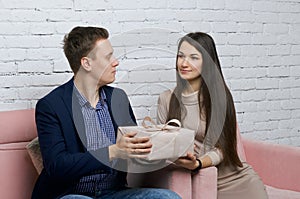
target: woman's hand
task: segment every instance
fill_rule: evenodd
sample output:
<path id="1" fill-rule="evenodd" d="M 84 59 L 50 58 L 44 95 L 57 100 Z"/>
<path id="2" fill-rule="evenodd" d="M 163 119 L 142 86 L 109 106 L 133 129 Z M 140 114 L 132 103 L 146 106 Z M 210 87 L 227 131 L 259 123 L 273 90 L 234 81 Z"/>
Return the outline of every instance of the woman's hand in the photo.
<path id="1" fill-rule="evenodd" d="M 181 157 L 175 161 L 175 164 L 179 166 L 183 167 L 187 169 L 192 170 L 196 169 L 199 165 L 199 162 L 196 160 L 196 156 L 189 152 L 188 152 L 186 156 L 185 157 Z"/>
<path id="2" fill-rule="evenodd" d="M 110 159 L 119 158 L 125 158 L 123 159 L 130 158 L 142 158 L 144 157 L 151 152 L 152 145 L 149 137 L 133 137 L 138 133 L 134 132 L 129 132 L 124 135 L 118 140 L 117 140 L 116 144 L 112 145 L 109 147 L 109 151 Z"/>

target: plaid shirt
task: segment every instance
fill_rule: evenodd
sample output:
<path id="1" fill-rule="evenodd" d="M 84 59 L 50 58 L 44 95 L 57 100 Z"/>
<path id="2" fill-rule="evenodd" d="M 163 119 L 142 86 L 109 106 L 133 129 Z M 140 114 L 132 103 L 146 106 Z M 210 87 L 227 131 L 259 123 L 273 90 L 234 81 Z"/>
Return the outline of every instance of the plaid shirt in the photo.
<path id="1" fill-rule="evenodd" d="M 87 140 L 87 147 L 86 145 L 88 151 L 92 150 L 96 150 L 116 143 L 116 138 L 113 124 L 107 106 L 105 93 L 102 88 L 100 95 L 100 99 L 97 104 L 96 108 L 92 107 L 85 97 L 79 92 L 74 84 L 74 91 L 79 101 L 84 120 Z M 80 193 L 84 194 L 95 195 L 102 190 L 110 189 L 116 186 L 117 181 L 118 183 L 117 175 L 118 171 L 111 169 L 106 173 L 96 173 L 86 176 L 82 177 L 75 187 L 74 192 L 80 194 Z"/>

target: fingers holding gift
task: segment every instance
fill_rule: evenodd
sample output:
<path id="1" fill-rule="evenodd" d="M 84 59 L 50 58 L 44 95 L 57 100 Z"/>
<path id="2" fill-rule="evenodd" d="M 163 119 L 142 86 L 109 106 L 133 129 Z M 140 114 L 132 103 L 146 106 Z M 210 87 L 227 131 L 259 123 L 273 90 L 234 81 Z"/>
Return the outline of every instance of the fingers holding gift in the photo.
<path id="1" fill-rule="evenodd" d="M 131 132 L 121 137 L 121 139 L 117 141 L 117 145 L 119 149 L 125 153 L 124 155 L 128 157 L 132 157 L 133 154 L 135 158 L 138 155 L 143 155 L 147 154 L 151 152 L 152 145 L 149 137 L 133 137 L 137 134 L 135 132 Z"/>
<path id="2" fill-rule="evenodd" d="M 126 137 L 130 138 L 135 136 L 137 133 L 138 132 L 129 132 L 125 134 L 121 137 Z"/>
<path id="3" fill-rule="evenodd" d="M 134 144 L 145 143 L 149 142 L 150 140 L 150 138 L 148 137 L 133 137 L 135 138 L 130 138 L 130 142 Z"/>
<path id="4" fill-rule="evenodd" d="M 135 154 L 143 154 L 150 153 L 151 151 L 152 145 L 150 141 L 146 141 L 148 142 L 144 142 L 140 143 L 141 142 L 136 143 L 132 143 L 128 144 L 128 145 L 127 149 L 128 153 Z"/>
<path id="5" fill-rule="evenodd" d="M 145 143 L 128 143 L 127 147 L 125 149 L 127 156 L 127 157 L 134 158 L 146 158 L 149 153 L 151 152 L 152 145 L 149 141 Z"/>
<path id="6" fill-rule="evenodd" d="M 190 161 L 195 161 L 196 160 L 196 156 L 192 153 L 191 152 L 187 152 L 186 158 L 192 160 Z"/>
<path id="7" fill-rule="evenodd" d="M 149 142 L 150 138 L 148 137 L 133 137 L 138 133 L 136 132 L 129 132 L 127 133 L 123 136 L 122 136 L 125 141 L 125 142 L 130 143 L 138 144 L 139 143 L 144 143 Z"/>
<path id="8" fill-rule="evenodd" d="M 181 157 L 175 161 L 175 164 L 179 166 L 181 166 L 187 169 L 191 170 L 195 169 L 196 166 L 197 168 L 198 161 L 197 163 L 196 156 L 189 152 L 188 152 L 186 156 L 182 157 Z"/>

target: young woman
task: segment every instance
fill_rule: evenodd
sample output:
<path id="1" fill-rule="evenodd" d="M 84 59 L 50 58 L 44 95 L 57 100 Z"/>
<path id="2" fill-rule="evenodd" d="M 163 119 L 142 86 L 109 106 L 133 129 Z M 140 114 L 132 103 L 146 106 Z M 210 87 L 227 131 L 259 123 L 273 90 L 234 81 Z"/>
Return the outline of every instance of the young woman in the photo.
<path id="1" fill-rule="evenodd" d="M 174 90 L 169 90 L 162 93 L 159 98 L 158 103 L 158 123 L 164 123 L 171 119 L 176 118 L 182 122 L 183 127 L 195 130 L 195 145 L 194 154 L 188 153 L 186 157 L 180 158 L 175 162 L 178 165 L 193 171 L 192 174 L 205 167 L 214 166 L 218 167 L 218 199 L 249 199 L 257 198 L 260 199 L 268 198 L 263 184 L 259 177 L 249 165 L 245 161 L 241 161 L 237 151 L 237 125 L 235 108 L 232 96 L 224 80 L 221 69 L 214 41 L 211 36 L 205 33 L 197 32 L 188 34 L 179 41 L 176 64 L 177 84 Z"/>

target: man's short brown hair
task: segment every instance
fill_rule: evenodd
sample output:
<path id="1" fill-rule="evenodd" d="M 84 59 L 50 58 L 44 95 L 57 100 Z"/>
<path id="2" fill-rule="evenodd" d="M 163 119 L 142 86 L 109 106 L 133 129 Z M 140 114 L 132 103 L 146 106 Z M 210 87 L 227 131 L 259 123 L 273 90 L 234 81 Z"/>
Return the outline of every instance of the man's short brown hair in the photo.
<path id="1" fill-rule="evenodd" d="M 110 36 L 107 30 L 103 28 L 97 27 L 82 27 L 78 26 L 78 27 L 73 28 L 69 34 L 66 34 L 63 41 L 64 43 L 63 47 L 65 55 L 67 58 L 71 68 L 75 75 L 77 73 L 81 65 L 81 58 L 87 56 L 95 46 L 97 41 L 102 39 L 106 39 Z"/>

